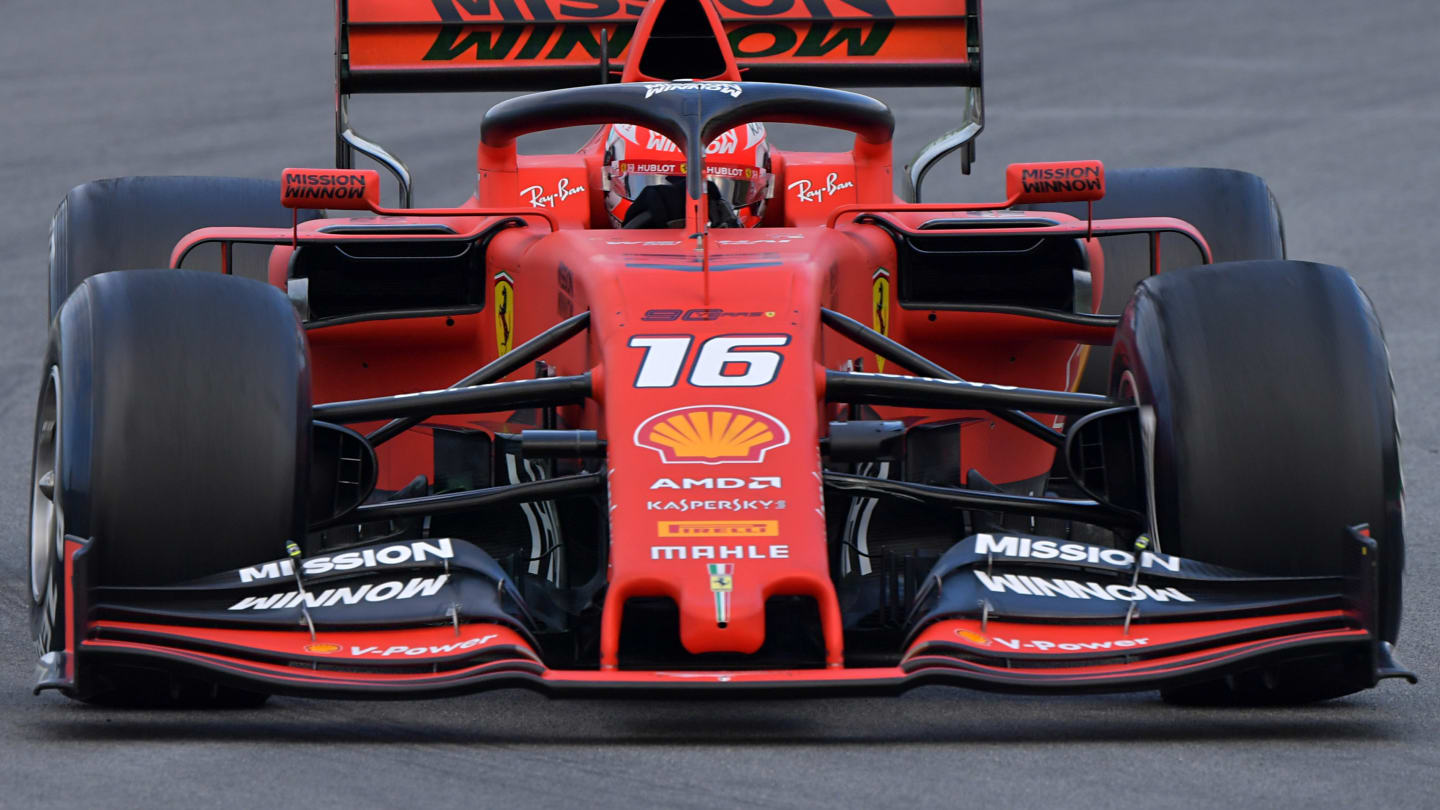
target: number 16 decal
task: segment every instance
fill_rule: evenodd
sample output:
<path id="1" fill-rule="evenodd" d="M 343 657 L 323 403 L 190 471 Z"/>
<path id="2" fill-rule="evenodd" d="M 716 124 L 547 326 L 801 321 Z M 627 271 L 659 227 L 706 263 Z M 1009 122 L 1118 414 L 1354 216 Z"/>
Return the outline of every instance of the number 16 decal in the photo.
<path id="1" fill-rule="evenodd" d="M 706 339 L 700 345 L 688 379 L 690 384 L 697 387 L 758 387 L 767 385 L 774 381 L 783 362 L 783 354 L 763 348 L 787 346 L 791 339 L 788 335 L 721 335 Z M 678 383 L 691 352 L 694 337 L 687 335 L 668 335 L 664 336 L 634 336 L 629 341 L 627 346 L 646 350 L 635 381 L 635 388 L 670 388 Z"/>

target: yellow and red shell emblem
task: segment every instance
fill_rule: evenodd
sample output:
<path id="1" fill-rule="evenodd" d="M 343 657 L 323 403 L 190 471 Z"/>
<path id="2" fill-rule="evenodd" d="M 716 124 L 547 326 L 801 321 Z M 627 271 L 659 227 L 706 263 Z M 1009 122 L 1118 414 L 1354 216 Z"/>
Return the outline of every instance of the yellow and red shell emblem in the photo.
<path id="1" fill-rule="evenodd" d="M 789 429 L 776 418 L 761 411 L 731 406 L 704 405 L 673 409 L 656 414 L 641 423 L 634 435 L 635 445 L 657 451 L 664 463 L 697 463 L 708 464 L 761 462 L 768 451 L 789 443 Z"/>
<path id="2" fill-rule="evenodd" d="M 954 631 L 956 636 L 970 643 L 982 646 L 989 646 L 991 642 L 989 638 L 984 634 L 968 630 L 958 629 Z"/>

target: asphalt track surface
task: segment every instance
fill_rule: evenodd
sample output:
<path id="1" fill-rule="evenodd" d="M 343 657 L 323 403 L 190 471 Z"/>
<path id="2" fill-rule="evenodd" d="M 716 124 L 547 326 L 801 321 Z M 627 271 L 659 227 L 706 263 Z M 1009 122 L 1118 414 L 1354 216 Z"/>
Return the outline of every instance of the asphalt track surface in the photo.
<path id="1" fill-rule="evenodd" d="M 865 806 L 1435 807 L 1440 801 L 1440 605 L 1435 537 L 1440 524 L 1440 272 L 1433 219 L 1440 208 L 1440 24 L 1432 0 L 1210 0 L 1190 3 L 1125 0 L 991 2 L 987 11 L 989 119 L 974 177 L 939 168 L 926 196 L 997 197 L 1008 161 L 1099 157 L 1112 166 L 1210 165 L 1247 169 L 1267 177 L 1285 210 L 1291 257 L 1321 259 L 1350 268 L 1375 301 L 1386 327 L 1401 404 L 1410 550 L 1401 658 L 1423 678 L 1418 688 L 1391 682 L 1359 696 L 1303 709 L 1225 711 L 1172 708 L 1151 694 L 1045 699 L 927 688 L 898 699 L 707 702 L 554 701 L 519 691 L 419 703 L 360 703 L 275 699 L 261 710 L 210 714 L 105 710 L 30 693 L 34 657 L 28 636 L 25 534 L 31 423 L 45 329 L 45 251 L 49 217 L 67 188 L 93 178 L 135 174 L 209 174 L 272 177 L 288 165 L 327 165 L 331 152 L 331 3 L 311 1 L 65 3 L 7 0 L 0 26 L 0 515 L 0 806 L 377 807 L 381 806 L 758 807 Z M 445 204 L 463 200 L 473 177 L 473 144 L 485 97 L 363 99 L 353 106 L 358 129 L 406 157 L 417 177 L 418 203 Z M 951 122 L 951 94 L 925 90 L 883 94 L 898 110 L 902 156 Z M 570 149 L 575 139 L 529 141 L 529 148 Z"/>

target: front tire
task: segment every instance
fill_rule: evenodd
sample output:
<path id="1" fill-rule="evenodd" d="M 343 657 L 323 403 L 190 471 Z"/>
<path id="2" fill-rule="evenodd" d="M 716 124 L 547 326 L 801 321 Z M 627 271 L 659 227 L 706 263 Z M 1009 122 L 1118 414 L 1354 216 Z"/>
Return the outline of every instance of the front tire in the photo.
<path id="1" fill-rule="evenodd" d="M 65 648 L 61 622 L 46 617 L 63 616 L 63 587 L 37 588 L 38 582 L 64 584 L 60 544 L 65 534 L 91 540 L 96 586 L 142 586 L 175 583 L 281 556 L 287 539 L 304 541 L 310 429 L 309 371 L 303 336 L 293 309 L 280 292 L 262 283 L 210 273 L 173 270 L 135 270 L 91 276 L 66 302 L 52 325 L 37 425 L 32 502 L 32 617 L 42 653 Z M 178 705 L 234 705 L 235 691 L 175 683 L 153 672 L 115 670 L 96 679 L 111 687 L 106 702 Z M 256 699 L 244 692 L 239 703 Z"/>
<path id="2" fill-rule="evenodd" d="M 1111 383 L 1115 395 L 1133 399 L 1153 418 L 1152 471 L 1156 539 L 1165 552 L 1262 574 L 1294 576 L 1343 574 L 1347 526 L 1367 524 L 1380 549 L 1379 638 L 1392 643 L 1398 634 L 1403 560 L 1403 506 L 1393 391 L 1383 336 L 1371 304 L 1343 269 L 1305 261 L 1233 262 L 1175 271 L 1142 281 L 1126 310 L 1115 341 Z M 1190 703 L 1206 692 L 1222 694 L 1237 702 L 1300 702 L 1337 696 L 1366 687 L 1352 662 L 1316 662 L 1301 668 L 1283 668 L 1166 694 Z"/>

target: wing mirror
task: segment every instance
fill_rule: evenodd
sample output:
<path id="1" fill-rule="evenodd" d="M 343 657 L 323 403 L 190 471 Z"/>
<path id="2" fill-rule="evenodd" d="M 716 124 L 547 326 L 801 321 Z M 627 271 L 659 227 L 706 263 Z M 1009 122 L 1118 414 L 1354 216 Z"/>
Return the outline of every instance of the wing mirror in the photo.
<path id="1" fill-rule="evenodd" d="M 344 210 L 377 210 L 380 206 L 380 183 L 378 171 L 368 170 L 285 168 L 282 174 L 282 206 L 294 209 L 302 208 Z"/>
<path id="2" fill-rule="evenodd" d="M 1018 163 L 1007 166 L 1006 179 L 1007 196 L 1010 204 L 1048 203 L 1090 201 L 1101 199 L 1105 193 L 1105 175 L 1103 163 L 1095 160 L 1034 163 Z"/>

